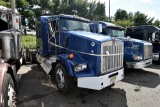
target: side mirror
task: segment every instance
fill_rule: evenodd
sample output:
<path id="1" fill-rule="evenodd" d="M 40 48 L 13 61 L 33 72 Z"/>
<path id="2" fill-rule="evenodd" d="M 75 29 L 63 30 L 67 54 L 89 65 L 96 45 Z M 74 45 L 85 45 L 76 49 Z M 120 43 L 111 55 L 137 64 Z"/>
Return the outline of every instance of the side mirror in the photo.
<path id="1" fill-rule="evenodd" d="M 102 33 L 102 24 L 98 24 L 98 33 Z"/>
<path id="2" fill-rule="evenodd" d="M 152 41 L 156 40 L 155 39 L 156 33 L 157 32 L 152 33 Z"/>

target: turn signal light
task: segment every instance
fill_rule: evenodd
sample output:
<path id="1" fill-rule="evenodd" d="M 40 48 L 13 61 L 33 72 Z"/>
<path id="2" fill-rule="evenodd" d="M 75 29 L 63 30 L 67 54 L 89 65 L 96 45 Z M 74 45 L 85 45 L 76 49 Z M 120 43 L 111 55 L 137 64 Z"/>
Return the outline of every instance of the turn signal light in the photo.
<path id="1" fill-rule="evenodd" d="M 69 59 L 73 59 L 74 57 L 74 55 L 73 54 L 69 54 Z"/>
<path id="2" fill-rule="evenodd" d="M 16 19 L 16 23 L 18 23 L 18 19 Z"/>

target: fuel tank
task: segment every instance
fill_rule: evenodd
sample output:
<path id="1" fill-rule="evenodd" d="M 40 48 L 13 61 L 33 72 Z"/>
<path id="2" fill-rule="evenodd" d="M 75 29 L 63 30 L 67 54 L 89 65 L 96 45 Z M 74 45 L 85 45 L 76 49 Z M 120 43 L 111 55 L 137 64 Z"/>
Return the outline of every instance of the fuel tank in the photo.
<path id="1" fill-rule="evenodd" d="M 0 49 L 2 53 L 2 59 L 7 60 L 12 59 L 10 58 L 15 59 L 16 57 L 15 49 L 14 44 L 15 46 L 13 35 L 11 32 L 7 31 L 4 31 L 0 32 Z"/>

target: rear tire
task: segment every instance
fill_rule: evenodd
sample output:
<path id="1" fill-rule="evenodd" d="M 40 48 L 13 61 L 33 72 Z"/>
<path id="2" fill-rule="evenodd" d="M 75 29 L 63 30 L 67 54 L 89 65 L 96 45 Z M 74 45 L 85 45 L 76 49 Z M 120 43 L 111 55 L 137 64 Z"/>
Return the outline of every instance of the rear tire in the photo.
<path id="1" fill-rule="evenodd" d="M 14 85 L 13 80 L 10 74 L 7 73 L 7 74 L 4 79 L 3 83 L 4 85 L 3 86 L 4 100 L 4 107 L 16 107 L 16 93 L 14 89 Z"/>
<path id="2" fill-rule="evenodd" d="M 72 85 L 73 81 L 71 79 L 67 74 L 65 69 L 60 63 L 56 65 L 54 75 L 55 82 L 59 92 L 62 94 L 68 94 L 66 93 L 70 92 L 71 88 L 72 90 Z"/>

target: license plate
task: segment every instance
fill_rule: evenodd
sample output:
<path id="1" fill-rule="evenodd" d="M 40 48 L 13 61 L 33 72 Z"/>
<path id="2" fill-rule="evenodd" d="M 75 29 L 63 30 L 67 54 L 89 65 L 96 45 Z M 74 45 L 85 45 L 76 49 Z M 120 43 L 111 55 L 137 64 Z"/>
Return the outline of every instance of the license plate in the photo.
<path id="1" fill-rule="evenodd" d="M 114 82 L 116 78 L 116 76 L 114 76 L 110 78 L 110 83 L 114 83 Z"/>

